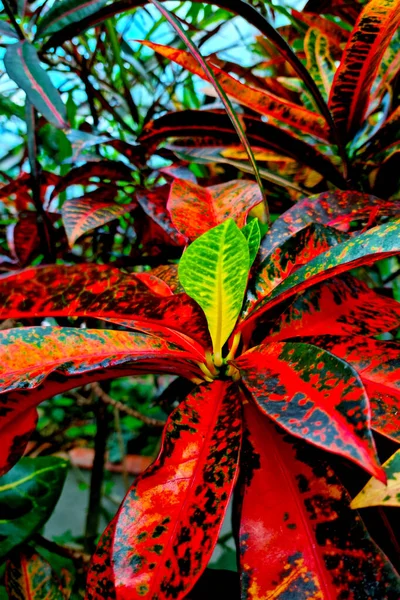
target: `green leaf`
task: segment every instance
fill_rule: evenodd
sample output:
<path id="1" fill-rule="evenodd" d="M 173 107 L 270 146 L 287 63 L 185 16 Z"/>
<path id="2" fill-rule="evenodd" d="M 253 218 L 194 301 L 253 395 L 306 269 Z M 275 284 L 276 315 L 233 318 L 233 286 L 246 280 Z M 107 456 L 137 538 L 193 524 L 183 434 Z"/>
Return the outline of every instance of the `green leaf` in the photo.
<path id="1" fill-rule="evenodd" d="M 222 364 L 222 347 L 231 333 L 241 309 L 247 282 L 249 267 L 249 248 L 245 237 L 232 219 L 227 219 L 225 222 L 213 228 L 195 240 L 187 249 L 181 259 L 179 266 L 179 278 L 185 290 L 202 308 L 206 316 L 214 350 L 216 365 Z"/>
<path id="2" fill-rule="evenodd" d="M 0 95 L 0 113 L 9 117 L 15 116 L 23 120 L 25 119 L 25 110 L 23 106 L 18 105 L 7 97 L 3 95 Z"/>
<path id="3" fill-rule="evenodd" d="M 50 9 L 39 22 L 37 29 L 36 37 L 38 38 L 55 33 L 67 26 L 78 22 L 96 13 L 101 8 L 106 5 L 108 0 L 65 0 L 55 2 Z"/>
<path id="4" fill-rule="evenodd" d="M 58 457 L 49 456 L 34 458 L 23 458 L 6 474 L 0 478 L 0 558 L 4 557 L 16 546 L 27 540 L 44 525 L 50 516 L 59 498 L 67 473 L 68 462 Z"/>
<path id="5" fill-rule="evenodd" d="M 373 477 L 369 481 L 354 499 L 351 503 L 351 508 L 356 509 L 374 506 L 400 506 L 400 448 L 382 465 L 387 476 L 387 483 L 386 485 L 377 479 Z"/>
<path id="6" fill-rule="evenodd" d="M 67 127 L 66 118 L 66 113 L 64 105 L 57 90 L 53 85 L 48 74 L 41 66 L 39 58 L 35 49 L 29 42 L 24 41 L 10 45 L 7 49 L 4 59 L 4 64 L 9 77 L 26 93 L 29 100 L 34 106 L 50 123 L 59 128 Z"/>
<path id="7" fill-rule="evenodd" d="M 254 219 L 244 226 L 241 230 L 247 241 L 249 250 L 250 262 L 250 266 L 252 266 L 258 252 L 260 246 L 261 238 L 261 233 L 259 224 L 258 219 L 254 218 Z"/>

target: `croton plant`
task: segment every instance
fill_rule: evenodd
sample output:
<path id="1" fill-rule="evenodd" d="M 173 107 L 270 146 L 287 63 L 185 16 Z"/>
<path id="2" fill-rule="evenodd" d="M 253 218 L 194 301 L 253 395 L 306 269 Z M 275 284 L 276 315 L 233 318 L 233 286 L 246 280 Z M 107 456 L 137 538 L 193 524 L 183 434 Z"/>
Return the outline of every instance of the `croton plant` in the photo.
<path id="1" fill-rule="evenodd" d="M 393 566 L 371 538 L 332 467 L 332 455 L 385 484 L 387 475 L 380 463 L 374 441 L 374 431 L 397 442 L 400 437 L 398 415 L 400 350 L 396 341 L 384 341 L 380 335 L 400 326 L 399 303 L 374 291 L 353 273 L 363 273 L 362 267 L 400 252 L 400 221 L 392 218 L 396 208 L 364 194 L 333 192 L 302 200 L 276 220 L 261 241 L 259 221 L 253 216 L 262 197 L 256 184 L 243 180 L 205 187 L 176 178 L 171 186 L 165 217 L 187 246 L 179 263 L 132 275 L 106 265 L 55 265 L 32 267 L 0 278 L 0 317 L 20 320 L 56 317 L 80 317 L 81 327 L 23 326 L 1 331 L 1 466 L 4 473 L 18 460 L 36 423 L 36 406 L 46 398 L 87 383 L 129 374 L 170 373 L 189 379 L 194 387 L 168 417 L 158 458 L 133 484 L 99 543 L 88 573 L 87 599 L 179 599 L 187 596 L 206 567 L 215 546 L 223 519 L 234 491 L 233 516 L 243 599 L 398 599 L 400 582 Z M 367 221 L 371 213 L 387 222 L 369 229 L 354 226 Z M 104 328 L 90 329 L 90 319 L 102 319 Z"/>

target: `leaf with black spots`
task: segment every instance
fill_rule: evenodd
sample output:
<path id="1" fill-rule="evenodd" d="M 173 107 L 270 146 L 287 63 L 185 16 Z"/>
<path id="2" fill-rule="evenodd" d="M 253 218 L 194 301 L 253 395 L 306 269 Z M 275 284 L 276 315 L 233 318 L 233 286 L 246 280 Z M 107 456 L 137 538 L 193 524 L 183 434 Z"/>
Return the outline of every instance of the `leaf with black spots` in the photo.
<path id="1" fill-rule="evenodd" d="M 215 545 L 236 477 L 241 436 L 240 392 L 235 385 L 227 382 L 216 381 L 198 388 L 179 405 L 170 416 L 164 431 L 161 450 L 157 459 L 137 480 L 129 491 L 116 516 L 101 539 L 89 572 L 87 596 L 88 600 L 102 600 L 106 597 L 115 597 L 121 600 L 159 597 L 181 599 L 189 592 L 205 568 Z"/>
<path id="2" fill-rule="evenodd" d="M 370 429 L 370 418 L 368 397 L 357 373 L 352 367 L 332 354 L 311 344 L 286 342 L 276 342 L 251 349 L 232 362 L 240 371 L 245 385 L 252 395 L 260 410 L 289 432 L 328 451 L 347 457 L 376 477 L 384 480 L 384 474 L 380 465 Z"/>
<path id="3" fill-rule="evenodd" d="M 153 324 L 171 328 L 184 333 L 208 348 L 210 343 L 206 320 L 203 313 L 196 303 L 184 293 L 161 298 L 150 292 L 148 286 L 133 274 L 126 274 L 114 268 L 104 265 L 87 264 L 71 266 L 59 265 L 31 268 L 0 277 L 0 318 L 23 318 L 59 316 L 82 316 L 97 318 L 129 319 L 149 326 Z"/>
<path id="4" fill-rule="evenodd" d="M 367 590 L 369 600 L 397 600 L 400 582 L 397 573 L 372 540 L 357 513 L 349 508 L 350 499 L 332 470 L 310 446 L 277 431 L 273 425 L 261 417 L 254 407 L 248 404 L 245 408 L 245 419 L 248 427 L 247 440 L 247 458 L 243 456 L 248 471 L 242 504 L 240 534 L 240 560 L 242 591 L 242 600 L 259 600 L 263 598 L 282 598 L 336 600 L 340 598 L 364 598 Z"/>
<path id="5" fill-rule="evenodd" d="M 253 327 L 254 321 L 266 311 L 303 290 L 311 286 L 360 266 L 372 264 L 377 261 L 400 253 L 400 221 L 396 220 L 373 228 L 363 233 L 337 245 L 324 252 L 291 274 L 267 296 L 259 300 L 251 314 L 246 320 L 242 322 L 240 328 Z"/>
<path id="6" fill-rule="evenodd" d="M 363 9 L 352 32 L 343 54 L 342 59 L 334 78 L 329 103 L 335 122 L 346 142 L 359 130 L 366 114 L 371 88 L 381 61 L 393 35 L 398 27 L 400 20 L 400 0 L 371 0 Z"/>

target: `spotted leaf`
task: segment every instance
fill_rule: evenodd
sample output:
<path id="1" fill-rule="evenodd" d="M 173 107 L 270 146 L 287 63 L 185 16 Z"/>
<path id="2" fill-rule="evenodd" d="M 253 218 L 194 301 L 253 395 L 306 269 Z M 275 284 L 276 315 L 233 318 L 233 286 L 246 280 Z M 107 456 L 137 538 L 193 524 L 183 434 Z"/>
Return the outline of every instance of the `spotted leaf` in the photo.
<path id="1" fill-rule="evenodd" d="M 260 409 L 289 432 L 327 450 L 349 458 L 375 476 L 385 479 L 379 463 L 370 429 L 370 416 L 368 399 L 361 381 L 355 370 L 349 365 L 332 354 L 315 346 L 303 343 L 277 342 L 251 349 L 233 362 L 240 371 L 244 382 Z"/>
<path id="2" fill-rule="evenodd" d="M 348 274 L 344 274 L 331 280 L 312 287 L 296 296 L 292 304 L 274 321 L 268 336 L 276 341 L 302 336 L 329 335 L 364 335 L 371 336 L 390 331 L 400 326 L 400 303 L 385 296 L 381 296 L 372 290 L 364 283 Z"/>
<path id="3" fill-rule="evenodd" d="M 260 300 L 251 315 L 241 325 L 241 329 L 253 325 L 253 320 L 257 319 L 262 313 L 297 293 L 309 287 L 332 277 L 350 270 L 358 266 L 366 265 L 399 253 L 400 249 L 399 235 L 400 231 L 400 221 L 398 220 L 371 229 L 361 234 L 333 247 L 299 268 L 274 289 L 270 295 Z"/>
<path id="4" fill-rule="evenodd" d="M 263 240 L 260 252 L 265 259 L 276 247 L 281 245 L 284 241 L 310 223 L 317 223 L 333 227 L 342 231 L 348 231 L 352 222 L 364 220 L 373 222 L 377 216 L 390 215 L 397 215 L 400 208 L 400 203 L 386 201 L 371 195 L 352 191 L 336 191 L 334 192 L 325 192 L 319 195 L 302 199 L 275 221 L 268 233 Z"/>
<path id="5" fill-rule="evenodd" d="M 232 219 L 228 219 L 223 223 L 213 228 L 195 240 L 186 250 L 179 263 L 179 278 L 185 290 L 202 308 L 206 316 L 216 359 L 216 364 L 222 364 L 222 347 L 231 333 L 241 309 L 247 282 L 249 267 L 249 249 L 246 239 Z"/>
<path id="6" fill-rule="evenodd" d="M 6 587 L 9 597 L 15 600 L 67 600 L 69 593 L 63 590 L 63 586 L 49 563 L 38 553 L 28 546 L 24 546 L 7 562 L 6 575 Z"/>
<path id="7" fill-rule="evenodd" d="M 400 450 L 397 450 L 383 465 L 387 478 L 387 483 L 386 485 L 374 478 L 371 479 L 351 502 L 351 508 L 356 509 L 374 506 L 400 506 Z"/>
<path id="8" fill-rule="evenodd" d="M 268 116 L 270 121 L 275 125 L 286 124 L 304 133 L 309 134 L 325 141 L 329 139 L 329 132 L 325 120 L 320 115 L 293 103 L 287 101 L 282 98 L 271 93 L 242 83 L 212 64 L 211 58 L 207 62 L 226 94 L 238 102 L 260 114 Z M 178 64 L 192 73 L 204 79 L 205 75 L 202 69 L 189 53 L 185 51 L 147 41 L 141 41 L 141 43 L 151 48 L 159 54 Z"/>
<path id="9" fill-rule="evenodd" d="M 209 187 L 200 186 L 187 180 L 175 179 L 171 185 L 167 206 L 173 223 L 177 230 L 192 241 L 213 227 L 222 223 L 228 218 L 233 219 L 240 229 L 245 225 L 248 214 L 252 208 L 262 202 L 262 195 L 257 184 L 247 180 L 235 180 Z"/>
<path id="10" fill-rule="evenodd" d="M 95 318 L 110 318 L 129 319 L 150 326 L 154 324 L 172 328 L 182 332 L 196 340 L 206 348 L 210 345 L 207 327 L 202 310 L 185 294 L 179 294 L 162 298 L 150 293 L 147 284 L 133 275 L 127 275 L 116 269 L 103 265 L 89 265 L 70 266 L 58 265 L 32 268 L 0 277 L 0 318 L 22 318 L 60 316 L 83 316 Z"/>
<path id="11" fill-rule="evenodd" d="M 97 202 L 83 196 L 79 198 L 67 199 L 62 206 L 62 218 L 70 246 L 72 247 L 76 240 L 84 234 L 112 221 L 132 210 L 137 206 L 134 204 L 127 204 L 123 205 L 115 203 Z"/>
<path id="12" fill-rule="evenodd" d="M 359 17 L 350 37 L 343 54 L 342 60 L 336 72 L 332 87 L 329 103 L 334 119 L 346 142 L 358 131 L 366 114 L 371 88 L 381 61 L 393 35 L 398 27 L 400 20 L 400 0 L 371 0 L 364 8 Z"/>
<path id="13" fill-rule="evenodd" d="M 33 458 L 23 458 L 6 474 L 0 478 L 0 508 L 2 517 L 0 523 L 0 560 L 4 558 L 13 548 L 26 541 L 36 532 L 41 529 L 51 515 L 60 496 L 67 473 L 68 462 L 58 457 L 48 456 Z"/>
<path id="14" fill-rule="evenodd" d="M 132 374 L 162 372 L 179 374 L 188 378 L 201 377 L 202 373 L 196 363 L 191 362 L 191 352 L 154 336 L 124 331 L 79 329 L 56 327 L 28 327 L 0 331 L 0 434 L 7 430 L 9 426 L 18 428 L 18 418 L 24 417 L 27 411 L 38 405 L 41 401 L 63 391 L 101 379 Z M 24 447 L 20 444 L 10 450 L 10 444 L 0 447 L 0 469 L 10 463 L 10 451 L 14 449 L 14 455 Z M 31 420 L 27 423 L 23 422 L 23 431 L 19 434 L 26 442 L 26 437 L 31 428 Z"/>
<path id="15" fill-rule="evenodd" d="M 335 600 L 339 598 L 362 598 L 368 589 L 368 600 L 395 600 L 398 594 L 399 579 L 393 567 L 371 539 L 358 514 L 349 508 L 350 499 L 332 470 L 315 450 L 303 443 L 279 432 L 251 406 L 247 404 L 245 414 L 248 430 L 244 438 L 243 453 L 247 466 L 240 527 L 240 563 L 243 600 L 257 600 L 264 598 L 283 600 L 287 598 Z"/>
<path id="16" fill-rule="evenodd" d="M 242 232 L 246 239 L 248 244 L 249 249 L 250 265 L 253 264 L 258 252 L 260 245 L 261 239 L 261 235 L 260 226 L 257 218 L 254 218 L 246 225 L 242 228 Z"/>
<path id="17" fill-rule="evenodd" d="M 193 586 L 206 566 L 215 545 L 236 477 L 241 436 L 241 420 L 238 387 L 227 382 L 216 381 L 196 389 L 170 416 L 164 431 L 161 450 L 157 459 L 137 480 L 128 493 L 115 518 L 103 536 L 95 555 L 89 572 L 87 598 L 91 600 L 113 597 L 119 600 L 183 598 Z"/>

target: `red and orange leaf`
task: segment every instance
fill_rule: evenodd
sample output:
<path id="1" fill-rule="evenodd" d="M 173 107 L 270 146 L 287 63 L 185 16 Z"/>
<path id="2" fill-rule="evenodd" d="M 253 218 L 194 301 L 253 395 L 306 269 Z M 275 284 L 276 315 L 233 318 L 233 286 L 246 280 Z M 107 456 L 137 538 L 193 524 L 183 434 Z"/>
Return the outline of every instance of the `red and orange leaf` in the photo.
<path id="1" fill-rule="evenodd" d="M 318 256 L 305 265 L 300 267 L 288 277 L 266 297 L 260 300 L 249 317 L 241 323 L 240 329 L 252 328 L 256 319 L 260 317 L 263 313 L 303 290 L 311 286 L 362 265 L 371 264 L 377 261 L 400 253 L 400 221 L 396 220 L 371 229 L 361 234 L 331 248 Z"/>
<path id="2" fill-rule="evenodd" d="M 311 28 L 316 29 L 326 36 L 335 47 L 341 48 L 347 41 L 349 36 L 349 32 L 333 21 L 324 18 L 317 14 L 309 12 L 300 12 L 292 8 L 291 12 L 294 17 Z"/>
<path id="3" fill-rule="evenodd" d="M 144 283 L 149 289 L 153 293 L 163 297 L 169 296 L 173 295 L 174 292 L 164 280 L 160 278 L 151 271 L 149 272 L 135 273 L 135 277 Z"/>
<path id="4" fill-rule="evenodd" d="M 170 265 L 160 265 L 151 270 L 151 274 L 155 276 L 165 282 L 174 294 L 179 293 L 184 291 L 183 287 L 180 283 L 178 275 L 178 267 L 175 263 Z"/>
<path id="5" fill-rule="evenodd" d="M 400 0 L 371 0 L 364 8 L 359 17 L 344 51 L 342 60 L 336 72 L 330 96 L 329 105 L 337 126 L 341 132 L 344 140 L 348 141 L 359 129 L 365 116 L 372 86 L 381 61 L 393 35 L 399 26 L 400 18 Z"/>
<path id="6" fill-rule="evenodd" d="M 279 342 L 253 348 L 234 361 L 235 366 L 240 370 L 244 383 L 261 410 L 289 432 L 328 451 L 347 457 L 379 479 L 385 478 L 379 462 L 370 429 L 370 415 L 368 399 L 361 381 L 355 370 L 349 365 L 332 354 L 315 346 L 303 343 Z"/>
<path id="7" fill-rule="evenodd" d="M 137 204 L 123 204 L 100 202 L 84 196 L 77 198 L 67 199 L 62 206 L 62 218 L 70 246 L 72 247 L 78 238 L 94 229 L 110 222 L 114 220 L 135 208 Z"/>
<path id="8" fill-rule="evenodd" d="M 400 303 L 390 298 L 377 294 L 361 281 L 349 275 L 343 275 L 313 287 L 299 294 L 289 308 L 285 310 L 273 324 L 267 339 L 278 341 L 300 336 L 333 335 L 375 335 L 390 331 L 400 326 Z"/>
<path id="9" fill-rule="evenodd" d="M 235 180 L 209 187 L 200 186 L 187 180 L 175 179 L 171 185 L 167 206 L 173 223 L 177 230 L 192 241 L 210 229 L 222 223 L 228 218 L 232 218 L 240 228 L 244 227 L 249 211 L 262 202 L 262 195 L 257 184 L 247 180 Z"/>
<path id="10" fill-rule="evenodd" d="M 167 343 L 163 339 L 139 333 L 111 330 L 84 329 L 40 326 L 11 329 L 0 331 L 0 393 L 16 389 L 31 389 L 36 387 L 51 373 L 57 371 L 65 377 L 106 367 L 117 367 L 126 363 L 149 362 L 160 362 L 160 368 L 165 361 L 173 364 L 175 358 L 180 361 L 193 358 L 188 351 Z"/>
<path id="11" fill-rule="evenodd" d="M 302 12 L 333 15 L 338 16 L 344 21 L 353 25 L 362 9 L 364 3 L 357 0 L 308 0 Z"/>
<path id="12" fill-rule="evenodd" d="M 323 117 L 303 107 L 287 101 L 269 92 L 258 89 L 242 83 L 212 64 L 212 60 L 208 59 L 207 61 L 218 81 L 226 94 L 241 104 L 263 115 L 268 116 L 271 123 L 277 125 L 286 124 L 303 133 L 312 135 L 324 141 L 329 141 L 329 130 Z M 204 79 L 206 77 L 202 69 L 188 52 L 142 40 L 141 43 L 151 48 L 158 53 L 181 66 L 192 73 Z"/>
<path id="13" fill-rule="evenodd" d="M 9 597 L 15 600 L 67 600 L 70 594 L 63 587 L 56 574 L 49 563 L 29 546 L 23 546 L 12 558 L 7 561 L 6 574 L 6 587 Z"/>
<path id="14" fill-rule="evenodd" d="M 162 298 L 150 292 L 146 284 L 133 275 L 128 275 L 106 265 L 87 265 L 70 266 L 58 265 L 25 269 L 24 271 L 13 273 L 0 278 L 0 318 L 27 318 L 43 316 L 83 316 L 97 318 L 129 319 L 149 325 L 154 324 L 172 328 L 189 336 L 207 348 L 211 344 L 204 314 L 197 304 L 184 293 Z"/>
<path id="15" fill-rule="evenodd" d="M 350 498 L 329 466 L 307 445 L 281 433 L 249 404 L 245 408 L 245 418 L 248 428 L 243 447 L 247 438 L 247 474 L 242 503 L 240 533 L 240 555 L 242 600 L 258 600 L 266 598 L 281 600 L 288 598 L 336 600 L 340 598 L 362 598 L 367 592 L 369 600 L 396 599 L 399 586 L 399 579 L 393 567 L 371 539 L 358 514 L 349 508 Z"/>
<path id="16" fill-rule="evenodd" d="M 215 545 L 236 477 L 241 437 L 240 392 L 236 385 L 228 382 L 216 381 L 196 389 L 170 416 L 164 431 L 161 451 L 157 460 L 137 480 L 128 493 L 115 518 L 103 536 L 93 560 L 88 579 L 87 600 L 102 600 L 111 595 L 119 600 L 183 598 L 190 590 L 205 568 Z"/>
<path id="17" fill-rule="evenodd" d="M 175 245 L 180 246 L 185 246 L 187 242 L 187 238 L 180 233 L 174 225 L 167 209 L 167 203 L 170 191 L 170 185 L 163 185 L 165 186 L 156 187 L 151 190 L 145 190 L 137 193 L 136 198 L 144 212 L 164 231 Z"/>
<path id="18" fill-rule="evenodd" d="M 25 451 L 28 442 L 32 434 L 36 430 L 37 416 L 36 408 L 25 411 L 10 422 L 7 421 L 7 427 L 1 430 L 0 461 L 0 476 L 9 471 L 19 459 Z M 4 416 L 4 408 L 0 399 L 0 424 Z"/>

